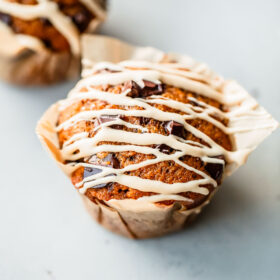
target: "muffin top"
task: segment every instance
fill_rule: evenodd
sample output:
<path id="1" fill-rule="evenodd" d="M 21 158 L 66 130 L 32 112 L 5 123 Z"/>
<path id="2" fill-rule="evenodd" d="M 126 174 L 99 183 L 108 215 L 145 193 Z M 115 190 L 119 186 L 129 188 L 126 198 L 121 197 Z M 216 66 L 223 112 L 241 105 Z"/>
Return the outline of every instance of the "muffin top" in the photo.
<path id="1" fill-rule="evenodd" d="M 94 29 L 100 21 L 104 20 L 105 14 L 105 7 L 106 1 L 90 0 L 0 0 L 0 29 L 7 29 L 19 37 L 20 43 L 30 48 L 35 50 L 43 48 L 55 52 L 61 52 L 70 51 L 75 54 L 79 54 L 80 50 L 79 35 L 88 29 Z"/>
<path id="2" fill-rule="evenodd" d="M 228 107 L 239 104 L 243 97 L 237 94 L 232 99 L 223 94 L 225 83 L 223 79 L 200 68 L 191 69 L 182 64 L 164 61 L 157 63 L 138 61 L 124 61 L 117 64 L 101 63 L 84 72 L 84 77 L 70 93 L 67 99 L 59 103 L 59 115 L 56 129 L 58 134 L 59 148 L 65 164 L 76 168 L 71 177 L 76 188 L 92 200 L 98 199 L 103 201 L 131 199 L 146 200 L 162 205 L 170 205 L 176 201 L 181 203 L 185 208 L 190 209 L 203 203 L 221 182 L 226 164 L 238 161 L 232 134 L 237 131 L 228 126 L 232 115 Z"/>

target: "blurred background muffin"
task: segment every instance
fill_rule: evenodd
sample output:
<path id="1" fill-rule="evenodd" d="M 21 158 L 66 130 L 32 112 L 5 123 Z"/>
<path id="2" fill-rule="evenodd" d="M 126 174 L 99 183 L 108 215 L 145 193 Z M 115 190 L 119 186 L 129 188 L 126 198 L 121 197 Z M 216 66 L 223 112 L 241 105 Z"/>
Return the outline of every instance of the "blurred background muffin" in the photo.
<path id="1" fill-rule="evenodd" d="M 105 20 L 106 14 L 105 10 L 107 1 L 86 0 L 0 0 L 0 39 L 1 43 L 0 50 L 0 74 L 1 78 L 12 83 L 30 85 L 55 83 L 60 81 L 78 76 L 80 69 L 80 35 L 85 32 L 91 32 L 95 30 L 101 22 Z"/>

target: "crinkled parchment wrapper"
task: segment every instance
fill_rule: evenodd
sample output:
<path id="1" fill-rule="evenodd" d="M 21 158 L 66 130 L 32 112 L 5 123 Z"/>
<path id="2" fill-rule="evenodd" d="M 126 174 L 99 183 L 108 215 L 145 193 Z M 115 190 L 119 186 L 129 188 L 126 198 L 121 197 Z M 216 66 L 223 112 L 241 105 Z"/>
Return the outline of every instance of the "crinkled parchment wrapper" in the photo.
<path id="1" fill-rule="evenodd" d="M 10 33 L 4 28 L 0 28 L 0 78 L 7 82 L 18 85 L 47 85 L 52 84 L 66 80 L 71 80 L 76 78 L 80 75 L 81 65 L 79 55 L 75 55 L 68 51 L 58 53 L 49 51 L 48 49 L 39 46 L 34 49 L 32 49 L 21 44 L 20 40 L 18 40 L 14 33 Z M 102 20 L 94 19 L 89 27 L 88 32 L 94 32 Z"/>
<path id="2" fill-rule="evenodd" d="M 45 50 L 39 52 L 24 48 L 16 55 L 12 57 L 0 56 L 0 78 L 6 82 L 18 85 L 44 85 L 53 84 L 65 80 L 70 80 L 78 77 L 80 70 L 80 58 L 68 52 L 59 53 L 55 53 Z"/>
<path id="3" fill-rule="evenodd" d="M 210 198 L 201 205 L 193 209 L 187 210 L 182 208 L 181 204 L 177 202 L 170 206 L 159 206 L 141 199 L 137 200 L 119 200 L 101 201 L 97 200 L 93 201 L 89 200 L 85 195 L 81 195 L 88 211 L 98 222 L 106 228 L 114 232 L 130 238 L 146 238 L 158 236 L 178 230 L 188 224 L 199 214 L 201 210 L 211 199 L 214 193 L 213 191 Z M 85 35 L 82 42 L 83 48 L 83 57 L 90 60 L 94 63 L 102 61 L 117 62 L 130 59 L 138 59 L 152 61 L 160 61 L 167 55 L 160 51 L 152 48 L 144 48 L 131 46 L 118 40 L 112 38 L 101 36 L 93 36 Z M 64 165 L 58 145 L 57 135 L 55 130 L 58 114 L 59 102 L 49 108 L 38 123 L 37 129 L 37 133 L 43 145 L 68 177 L 70 178 L 74 168 Z M 269 116 L 269 122 L 272 127 L 240 133 L 234 135 L 234 139 L 237 150 L 249 147 L 248 154 L 267 136 L 277 127 L 278 123 Z M 193 61 L 185 56 L 170 54 L 170 58 L 174 57 L 181 62 Z M 230 175 L 237 167 L 232 165 L 227 168 L 226 173 Z M 248 94 L 248 102 L 255 101 Z M 265 110 L 257 105 L 255 110 Z"/>

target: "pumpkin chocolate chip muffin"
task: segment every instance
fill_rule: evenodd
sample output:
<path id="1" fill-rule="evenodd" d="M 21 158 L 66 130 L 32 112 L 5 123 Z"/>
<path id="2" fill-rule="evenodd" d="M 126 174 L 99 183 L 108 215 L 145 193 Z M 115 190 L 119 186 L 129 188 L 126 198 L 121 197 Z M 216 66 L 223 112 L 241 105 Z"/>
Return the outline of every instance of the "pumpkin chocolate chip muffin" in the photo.
<path id="1" fill-rule="evenodd" d="M 0 47 L 0 58 L 3 65 L 8 66 L 3 73 L 0 72 L 4 79 L 21 84 L 48 84 L 60 81 L 66 78 L 78 75 L 79 71 L 80 41 L 80 35 L 87 31 L 93 31 L 97 26 L 105 17 L 105 9 L 106 1 L 89 0 L 0 0 L 0 39 L 5 46 Z"/>
<path id="2" fill-rule="evenodd" d="M 73 185 L 81 193 L 90 212 L 101 224 L 113 231 L 133 238 L 144 238 L 160 235 L 179 229 L 192 220 L 209 201 L 221 183 L 225 174 L 229 174 L 238 166 L 244 163 L 251 149 L 245 145 L 241 148 L 236 135 L 264 129 L 274 129 L 276 124 L 266 112 L 258 107 L 247 93 L 239 88 L 229 88 L 232 82 L 224 80 L 206 68 L 192 61 L 186 64 L 186 59 L 163 55 L 157 62 L 149 61 L 129 60 L 116 63 L 95 63 L 84 72 L 84 77 L 69 94 L 68 98 L 57 103 L 50 109 L 39 123 L 38 132 L 42 140 L 56 157 L 63 169 L 71 178 Z M 53 139 L 47 135 L 48 127 Z"/>
<path id="3" fill-rule="evenodd" d="M 119 131 L 119 139 L 124 139 L 127 132 L 134 133 L 133 137 L 145 137 L 147 133 L 153 135 L 164 136 L 159 142 L 151 140 L 147 145 L 137 144 L 137 151 L 127 148 L 131 143 L 109 141 L 110 137 L 103 139 L 95 146 L 109 145 L 113 149 L 120 144 L 123 151 L 115 152 L 102 151 L 95 154 L 86 155 L 86 157 L 80 155 L 78 149 L 68 158 L 68 162 L 79 161 L 96 166 L 93 167 L 80 166 L 72 175 L 72 181 L 74 185 L 79 185 L 88 177 L 96 175 L 102 171 L 102 166 L 118 170 L 124 169 L 136 164 L 141 164 L 140 168 L 130 170 L 122 173 L 127 176 L 136 176 L 143 179 L 161 182 L 168 184 L 185 183 L 204 178 L 201 173 L 195 172 L 194 168 L 205 173 L 209 180 L 205 181 L 203 193 L 193 192 L 187 188 L 178 193 L 181 197 L 181 203 L 189 210 L 207 199 L 214 189 L 215 181 L 220 183 L 225 162 L 222 155 L 213 156 L 210 162 L 205 162 L 197 155 L 189 155 L 165 143 L 165 137 L 186 146 L 196 147 L 202 144 L 208 146 L 205 140 L 196 136 L 185 128 L 184 123 L 173 120 L 161 120 L 155 119 L 156 113 L 166 112 L 186 117 L 186 112 L 168 104 L 168 99 L 185 104 L 187 108 L 200 111 L 201 107 L 193 100 L 198 100 L 207 104 L 212 103 L 214 107 L 226 111 L 222 104 L 212 99 L 170 85 L 143 80 L 143 88 L 131 80 L 115 86 L 107 84 L 102 85 L 102 89 L 98 86 L 90 88 L 111 94 L 120 94 L 127 92 L 126 98 L 133 100 L 141 98 L 145 105 L 150 105 L 153 115 L 145 116 L 133 116 L 130 111 L 143 111 L 144 107 L 138 101 L 138 106 L 131 106 L 115 104 L 97 99 L 80 99 L 68 106 L 59 113 L 58 125 L 62 129 L 57 132 L 61 149 L 78 134 L 87 133 L 85 137 L 94 138 L 98 133 L 100 129 L 113 129 Z M 141 197 L 159 194 L 154 188 L 135 189 L 117 182 L 100 183 L 96 185 L 87 189 L 85 195 L 91 199 L 97 199 L 107 201 L 111 199 L 137 199 Z M 229 151 L 233 148 L 229 137 L 223 130 L 207 120 L 199 118 L 189 118 L 186 123 L 196 128 Z M 79 114 L 83 115 L 93 110 L 100 111 L 101 114 L 88 120 L 76 120 L 72 125 L 68 126 L 67 122 Z M 175 202 L 167 194 L 165 200 L 159 201 L 159 204 L 169 205 Z M 222 124 L 227 122 L 226 118 L 217 115 L 216 119 Z M 103 110 L 112 110 L 112 114 L 102 114 Z M 144 148 L 149 148 L 149 153 L 141 152 Z M 157 160 L 161 156 L 166 159 L 162 161 Z M 87 87 L 82 92 L 90 92 Z M 114 110 L 118 110 L 118 114 L 114 114 Z M 113 170 L 111 176 L 116 176 Z M 186 165 L 193 168 L 187 169 Z"/>

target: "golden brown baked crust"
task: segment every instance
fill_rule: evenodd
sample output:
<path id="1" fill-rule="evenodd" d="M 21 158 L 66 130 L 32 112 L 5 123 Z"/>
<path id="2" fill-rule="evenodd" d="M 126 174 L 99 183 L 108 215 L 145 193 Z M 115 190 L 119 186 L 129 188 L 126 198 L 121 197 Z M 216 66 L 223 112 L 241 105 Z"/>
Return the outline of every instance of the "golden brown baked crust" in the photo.
<path id="1" fill-rule="evenodd" d="M 192 171 L 187 170 L 181 166 L 172 161 L 166 161 L 147 166 L 127 173 L 127 175 L 136 176 L 141 178 L 161 181 L 169 184 L 183 182 L 187 182 L 201 178 L 201 176 Z M 148 129 L 148 133 L 158 133 L 164 135 L 174 134 L 185 139 L 205 144 L 202 140 L 198 138 L 180 126 L 174 127 L 174 123 L 157 121 L 157 120 L 140 117 L 118 116 L 127 122 L 143 126 Z M 154 158 L 154 156 L 129 151 L 113 153 L 103 152 L 86 159 L 80 159 L 80 161 L 93 163 L 96 165 L 101 165 L 110 166 L 114 168 L 120 168 L 149 159 Z M 154 194 L 150 192 L 144 192 L 121 185 L 117 183 L 110 183 L 98 188 L 88 188 L 85 194 L 91 200 L 97 199 L 106 201 L 112 199 L 123 199 L 128 198 L 133 199 Z M 58 125 L 64 122 L 76 114 L 83 111 L 108 109 L 139 110 L 144 108 L 135 107 L 112 105 L 100 100 L 88 100 L 84 99 L 73 103 L 59 113 Z M 232 150 L 232 145 L 229 136 L 220 129 L 207 121 L 200 119 L 192 119 L 187 122 L 204 133 L 217 143 L 227 150 Z M 162 96 L 185 103 L 193 102 L 188 97 L 195 97 L 197 101 L 202 101 L 224 111 L 226 110 L 220 103 L 209 98 L 168 85 L 162 85 Z M 64 130 L 58 132 L 60 147 L 75 134 L 82 132 L 90 132 L 90 137 L 93 137 L 97 132 L 93 130 L 102 120 L 95 119 L 94 121 L 81 121 Z M 224 165 L 205 163 L 199 158 L 189 156 L 185 156 L 179 160 L 209 175 L 220 183 Z M 181 202 L 188 208 L 192 208 L 204 202 L 213 191 L 213 185 L 204 185 L 209 190 L 209 194 L 206 196 L 202 194 L 191 192 L 179 193 L 183 196 L 192 199 L 192 201 Z M 81 182 L 88 171 L 82 166 L 72 174 L 72 180 L 73 184 Z M 118 94 L 122 92 L 128 83 L 115 86 L 105 85 L 97 88 Z M 149 103 L 163 111 L 182 113 L 164 105 L 155 104 Z M 166 153 L 172 153 L 175 151 L 164 145 L 159 145 L 157 148 Z M 117 129 L 131 131 L 138 133 L 137 129 L 133 129 L 118 125 L 113 128 Z M 126 143 L 106 142 L 101 142 L 97 145 L 108 144 L 118 145 Z M 164 201 L 158 203 L 166 205 L 172 204 L 175 201 Z M 216 119 L 227 125 L 227 119 Z M 88 90 L 82 89 L 81 92 Z"/>

